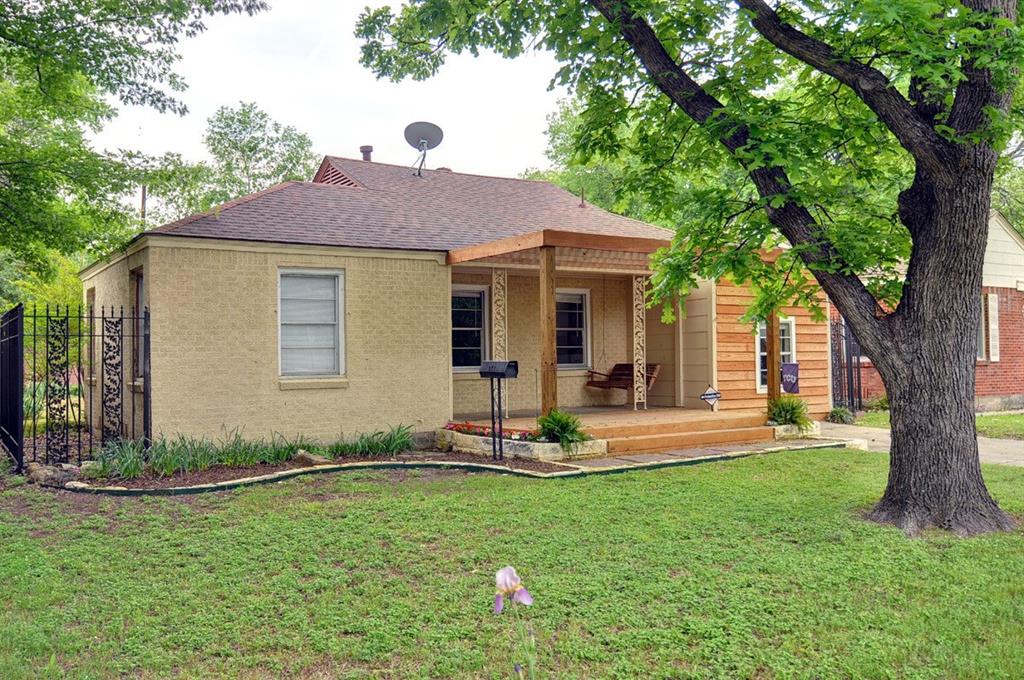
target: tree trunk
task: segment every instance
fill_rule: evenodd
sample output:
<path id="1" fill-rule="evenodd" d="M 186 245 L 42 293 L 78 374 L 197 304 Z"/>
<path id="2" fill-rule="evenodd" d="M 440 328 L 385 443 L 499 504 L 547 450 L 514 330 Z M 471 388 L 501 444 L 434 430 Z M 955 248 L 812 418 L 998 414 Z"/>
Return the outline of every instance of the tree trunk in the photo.
<path id="1" fill-rule="evenodd" d="M 989 201 L 994 154 L 978 147 L 964 158 L 963 171 L 955 180 L 936 182 L 919 172 L 912 186 L 900 196 L 900 218 L 915 237 L 901 303 L 889 319 L 891 344 L 865 348 L 879 370 L 889 396 L 892 438 L 889 478 L 883 497 L 869 515 L 875 521 L 894 524 L 911 535 L 929 527 L 944 528 L 960 535 L 1012 529 L 1016 523 L 991 498 L 982 479 L 975 423 L 975 371 L 979 325 L 982 321 L 981 278 L 988 233 Z"/>
<path id="2" fill-rule="evenodd" d="M 916 356 L 895 375 L 882 374 L 890 402 L 891 440 L 889 478 L 883 497 L 870 513 L 869 518 L 879 522 L 894 524 L 910 536 L 930 527 L 942 528 L 964 536 L 998 530 L 1011 530 L 1015 522 L 999 508 L 986 489 L 981 473 L 974 417 L 974 368 L 960 357 L 951 355 L 949 343 L 937 338 L 922 336 Z M 954 329 L 951 323 L 949 335 L 963 337 L 977 332 L 972 328 Z M 954 350 L 962 355 L 968 343 Z"/>

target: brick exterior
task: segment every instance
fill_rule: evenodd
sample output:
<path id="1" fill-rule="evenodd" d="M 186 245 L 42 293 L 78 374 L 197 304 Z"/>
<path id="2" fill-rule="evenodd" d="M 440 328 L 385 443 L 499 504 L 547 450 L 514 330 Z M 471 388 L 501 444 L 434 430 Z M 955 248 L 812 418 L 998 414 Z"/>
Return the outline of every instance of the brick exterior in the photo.
<path id="1" fill-rule="evenodd" d="M 490 269 L 453 271 L 439 254 L 246 243 L 152 236 L 136 244 L 126 257 L 90 268 L 84 275 L 85 290 L 95 289 L 96 304 L 131 304 L 130 270 L 144 266 L 147 302 L 152 308 L 152 413 L 154 434 L 218 437 L 237 428 L 248 437 L 267 437 L 274 433 L 328 440 L 347 434 L 407 423 L 419 432 L 439 428 L 450 418 L 489 410 L 487 383 L 474 375 L 451 371 L 450 293 L 452 283 L 491 284 Z M 346 375 L 323 380 L 280 378 L 278 360 L 278 280 L 281 267 L 344 271 Z M 746 289 L 723 283 L 714 287 L 716 323 L 707 345 L 685 347 L 694 334 L 679 333 L 684 350 L 710 352 L 723 398 L 718 408 L 763 410 L 766 396 L 755 389 L 754 335 L 739 320 L 752 293 Z M 632 279 L 624 274 L 559 274 L 556 287 L 589 290 L 591 366 L 600 371 L 632 359 Z M 508 269 L 508 358 L 520 360 L 520 377 L 509 384 L 509 406 L 514 411 L 537 411 L 539 400 L 539 351 L 538 282 L 535 270 Z M 828 410 L 827 326 L 814 322 L 799 308 L 784 310 L 797 318 L 797 346 L 802 392 L 816 418 Z M 625 391 L 586 389 L 587 370 L 573 369 L 559 374 L 559 406 L 624 405 L 629 397 Z M 648 333 L 651 352 L 674 353 L 672 334 L 654 326 Z M 675 400 L 674 376 L 666 376 L 665 406 Z M 696 315 L 691 318 L 705 328 L 713 317 Z M 693 385 L 701 391 L 707 383 L 703 377 Z M 684 379 L 694 362 L 683 362 Z M 660 323 L 652 311 L 647 323 Z"/>
<path id="2" fill-rule="evenodd" d="M 976 400 L 979 411 L 1018 408 L 1024 408 L 1024 292 L 1010 288 L 986 286 L 982 291 L 985 296 L 992 294 L 998 295 L 1000 356 L 998 361 L 978 360 L 976 367 Z M 879 374 L 870 361 L 865 358 L 861 367 L 862 393 L 865 400 L 886 394 Z M 835 307 L 831 306 L 831 319 L 841 318 Z"/>
<path id="3" fill-rule="evenodd" d="M 274 433 L 328 440 L 359 430 L 372 430 L 405 423 L 422 432 L 443 425 L 450 413 L 449 269 L 439 257 L 417 253 L 297 249 L 284 246 L 246 246 L 243 250 L 219 243 L 183 245 L 179 239 L 171 245 L 151 245 L 137 253 L 146 260 L 147 293 L 152 310 L 152 410 L 154 434 L 219 437 L 227 430 L 239 428 L 249 437 L 266 437 Z M 346 377 L 324 381 L 283 379 L 278 376 L 277 275 L 281 267 L 343 270 L 345 274 L 345 333 Z M 115 302 L 128 294 L 126 266 L 119 262 L 100 274 L 87 273 L 84 287 L 97 289 L 97 304 Z"/>

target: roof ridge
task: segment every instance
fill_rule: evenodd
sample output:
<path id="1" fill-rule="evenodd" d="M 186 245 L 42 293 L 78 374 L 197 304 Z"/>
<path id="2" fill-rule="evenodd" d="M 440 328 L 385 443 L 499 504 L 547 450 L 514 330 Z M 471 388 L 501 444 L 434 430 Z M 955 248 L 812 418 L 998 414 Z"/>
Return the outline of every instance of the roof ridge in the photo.
<path id="1" fill-rule="evenodd" d="M 437 168 L 424 168 L 430 172 L 440 172 L 448 174 L 476 177 L 509 181 L 526 182 L 537 184 L 544 184 L 560 188 L 562 188 L 547 180 L 501 176 L 476 173 L 462 172 L 451 170 L 441 170 Z M 376 161 L 370 161 L 342 156 L 328 155 L 324 158 L 332 159 L 392 167 L 412 170 L 412 166 L 408 166 L 392 163 L 388 163 Z"/>
<path id="2" fill-rule="evenodd" d="M 265 189 L 238 197 L 212 207 L 208 211 L 195 213 L 179 220 L 165 224 L 150 230 L 147 230 L 143 233 L 167 233 L 207 217 L 215 216 L 229 209 L 295 184 L 305 184 L 306 182 L 294 180 L 280 182 Z"/>

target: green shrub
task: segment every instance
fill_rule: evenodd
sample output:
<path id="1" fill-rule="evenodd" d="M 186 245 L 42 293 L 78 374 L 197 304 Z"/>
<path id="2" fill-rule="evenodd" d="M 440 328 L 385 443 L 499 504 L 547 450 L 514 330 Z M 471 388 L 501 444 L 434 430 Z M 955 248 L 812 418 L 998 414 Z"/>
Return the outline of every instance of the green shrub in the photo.
<path id="1" fill-rule="evenodd" d="M 584 433 L 580 419 L 576 415 L 553 408 L 547 415 L 538 418 L 538 429 L 542 437 L 548 441 L 559 443 L 564 451 L 571 451 L 576 445 L 589 439 L 588 435 Z"/>
<path id="2" fill-rule="evenodd" d="M 350 439 L 342 439 L 328 446 L 327 451 L 329 455 L 336 458 L 341 457 L 388 455 L 394 455 L 411 449 L 413 444 L 411 427 L 406 425 L 398 425 L 386 431 L 378 431 L 367 433 L 361 433 Z"/>
<path id="3" fill-rule="evenodd" d="M 844 407 L 836 407 L 831 409 L 826 419 L 828 422 L 847 425 L 854 424 L 856 419 L 853 413 L 848 409 Z"/>
<path id="4" fill-rule="evenodd" d="M 812 425 L 808 412 L 807 403 L 798 397 L 791 395 L 783 395 L 768 404 L 768 419 L 779 425 L 796 425 L 802 431 L 809 429 Z"/>
<path id="5" fill-rule="evenodd" d="M 887 394 L 883 394 L 869 399 L 865 403 L 865 410 L 870 411 L 886 411 L 890 409 Z"/>
<path id="6" fill-rule="evenodd" d="M 106 478 L 131 478 L 140 476 L 147 470 L 162 477 L 181 473 L 202 471 L 218 465 L 233 467 L 250 467 L 261 464 L 280 464 L 289 460 L 301 449 L 320 450 L 317 446 L 300 436 L 292 441 L 276 433 L 269 442 L 265 439 L 249 440 L 243 438 L 238 430 L 233 430 L 217 442 L 204 438 L 198 438 L 179 435 L 171 439 L 159 438 L 147 449 L 139 442 L 125 441 L 111 442 L 96 456 L 96 465 L 91 472 L 91 476 Z"/>
<path id="7" fill-rule="evenodd" d="M 45 393 L 46 395 L 46 383 L 42 381 L 37 382 L 30 382 L 25 385 L 22 397 L 23 401 L 23 410 L 24 418 L 30 422 L 34 414 L 37 419 L 45 416 L 46 410 Z"/>
<path id="8" fill-rule="evenodd" d="M 108 478 L 119 477 L 128 479 L 141 476 L 145 469 L 147 452 L 142 442 L 133 440 L 116 440 L 107 443 L 97 456 L 96 476 Z"/>

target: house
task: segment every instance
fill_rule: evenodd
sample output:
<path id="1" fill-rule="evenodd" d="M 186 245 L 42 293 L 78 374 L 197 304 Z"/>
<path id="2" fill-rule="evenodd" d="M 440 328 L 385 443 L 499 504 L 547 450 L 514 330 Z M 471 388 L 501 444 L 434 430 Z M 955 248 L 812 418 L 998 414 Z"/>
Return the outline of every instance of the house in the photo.
<path id="1" fill-rule="evenodd" d="M 1010 410 L 1024 408 L 1024 240 L 1003 215 L 993 210 L 990 221 L 989 232 L 982 273 L 982 321 L 978 330 L 978 352 L 976 368 L 976 407 L 978 411 Z M 860 356 L 858 374 L 861 396 L 865 401 L 882 396 L 886 393 L 880 377 L 868 356 Z M 834 321 L 842 321 L 836 307 L 830 306 L 830 315 Z"/>
<path id="2" fill-rule="evenodd" d="M 752 294 L 746 287 L 706 281 L 677 304 L 686 311 L 672 324 L 661 323 L 661 309 L 646 309 L 644 300 L 649 254 L 669 244 L 669 231 L 601 210 L 551 183 L 457 173 L 443 168 L 415 174 L 407 167 L 327 156 L 311 182 L 287 182 L 141 234 L 122 252 L 82 271 L 87 303 L 98 307 L 144 305 L 151 309 L 151 420 L 153 434 L 211 436 L 240 427 L 249 437 L 275 432 L 323 439 L 400 424 L 427 431 L 490 412 L 490 383 L 477 375 L 480 361 L 489 358 L 519 360 L 519 377 L 507 382 L 506 405 L 511 414 L 535 415 L 554 406 L 586 413 L 646 414 L 637 418 L 690 423 L 676 427 L 661 423 L 659 433 L 726 432 L 721 438 L 765 437 L 766 373 L 764 345 L 740 319 Z M 783 360 L 801 366 L 801 394 L 816 417 L 829 409 L 828 326 L 799 308 L 786 308 L 781 326 Z M 588 387 L 593 375 L 624 363 L 640 368 L 655 363 L 661 368 L 650 390 L 642 379 L 630 390 Z M 693 438 L 634 442 L 635 449 L 699 441 Z M 712 407 L 700 398 L 711 385 L 723 394 Z"/>

